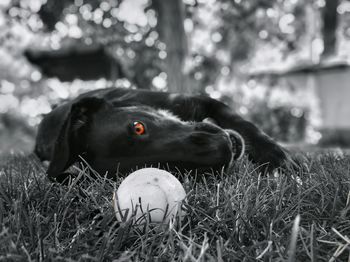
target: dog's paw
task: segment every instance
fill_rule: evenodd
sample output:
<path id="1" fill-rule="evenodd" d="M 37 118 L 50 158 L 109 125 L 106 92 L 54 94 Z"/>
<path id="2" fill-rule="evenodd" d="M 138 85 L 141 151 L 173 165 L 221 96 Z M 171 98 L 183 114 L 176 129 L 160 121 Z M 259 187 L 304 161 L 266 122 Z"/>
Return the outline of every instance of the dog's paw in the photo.
<path id="1" fill-rule="evenodd" d="M 258 164 L 260 169 L 264 171 L 271 172 L 278 168 L 284 168 L 295 164 L 291 157 L 289 152 L 284 148 L 269 138 L 265 137 L 253 146 L 251 145 L 247 148 L 248 156 L 254 163 Z"/>

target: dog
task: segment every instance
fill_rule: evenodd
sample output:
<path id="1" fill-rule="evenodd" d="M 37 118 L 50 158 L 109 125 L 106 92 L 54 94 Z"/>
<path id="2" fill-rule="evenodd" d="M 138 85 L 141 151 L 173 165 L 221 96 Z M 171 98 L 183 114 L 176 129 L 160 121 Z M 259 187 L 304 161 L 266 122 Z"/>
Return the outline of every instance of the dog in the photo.
<path id="1" fill-rule="evenodd" d="M 254 162 L 271 170 L 281 166 L 289 159 L 288 152 L 260 130 L 252 123 L 235 114 L 230 107 L 219 101 L 206 96 L 181 94 L 143 90 L 112 88 L 106 88 L 92 91 L 82 94 L 76 98 L 59 105 L 44 117 L 39 125 L 36 140 L 35 153 L 42 161 L 46 160 L 50 161 L 47 172 L 49 179 L 61 182 L 67 178 L 66 170 L 82 158 L 98 173 L 112 177 L 117 173 L 126 174 L 131 170 L 147 166 L 153 166 L 181 171 L 196 170 L 200 172 L 213 171 L 220 171 L 245 154 Z"/>

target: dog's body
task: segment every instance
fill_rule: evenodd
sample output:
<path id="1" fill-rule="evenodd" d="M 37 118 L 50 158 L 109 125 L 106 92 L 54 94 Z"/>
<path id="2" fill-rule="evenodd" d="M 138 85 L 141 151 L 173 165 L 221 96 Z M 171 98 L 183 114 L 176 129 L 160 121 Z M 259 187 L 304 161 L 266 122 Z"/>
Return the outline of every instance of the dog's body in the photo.
<path id="1" fill-rule="evenodd" d="M 265 164 L 272 168 L 279 167 L 288 157 L 284 149 L 278 145 L 251 123 L 234 114 L 229 107 L 218 101 L 205 96 L 196 96 L 141 90 L 107 88 L 86 93 L 55 108 L 52 112 L 45 116 L 39 127 L 36 143 L 35 152 L 43 160 L 51 160 L 48 172 L 49 177 L 61 181 L 65 178 L 64 171 L 78 160 L 80 156 L 86 160 L 92 168 L 103 174 L 107 171 L 111 176 L 119 170 L 124 172 L 147 165 L 165 166 L 171 169 L 187 170 L 194 169 L 205 170 L 209 169 L 220 170 L 224 166 L 228 166 L 232 160 L 240 157 L 244 150 L 245 144 L 248 156 L 255 162 L 259 164 Z M 207 119 L 216 124 L 202 122 Z"/>

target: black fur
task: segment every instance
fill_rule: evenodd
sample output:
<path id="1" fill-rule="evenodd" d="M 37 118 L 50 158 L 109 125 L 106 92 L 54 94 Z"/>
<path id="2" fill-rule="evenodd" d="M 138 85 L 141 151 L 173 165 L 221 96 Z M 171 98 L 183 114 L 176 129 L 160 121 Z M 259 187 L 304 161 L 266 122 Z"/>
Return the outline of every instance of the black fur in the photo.
<path id="1" fill-rule="evenodd" d="M 133 169 L 147 165 L 163 166 L 170 169 L 187 170 L 196 169 L 200 171 L 211 170 L 219 170 L 230 165 L 231 160 L 239 158 L 246 145 L 246 152 L 251 160 L 272 169 L 281 166 L 289 157 L 285 150 L 251 123 L 245 120 L 236 114 L 226 105 L 218 101 L 205 96 L 197 96 L 138 90 L 110 88 L 85 93 L 76 98 L 57 107 L 44 118 L 39 126 L 36 142 L 35 152 L 41 160 L 49 160 L 50 164 L 47 173 L 50 178 L 62 181 L 67 174 L 63 172 L 82 157 L 89 163 L 91 167 L 102 174 L 108 172 L 111 177 L 118 171 L 125 173 Z M 136 120 L 146 125 L 146 133 L 140 136 L 136 135 L 131 127 Z M 158 111 L 160 109 L 170 111 L 178 119 Z"/>

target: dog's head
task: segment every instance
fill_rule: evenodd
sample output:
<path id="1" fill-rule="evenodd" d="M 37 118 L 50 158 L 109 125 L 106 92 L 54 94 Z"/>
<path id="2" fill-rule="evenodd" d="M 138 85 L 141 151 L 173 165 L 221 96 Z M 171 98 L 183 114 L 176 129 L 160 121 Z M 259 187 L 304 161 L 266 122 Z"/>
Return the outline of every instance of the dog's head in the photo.
<path id="1" fill-rule="evenodd" d="M 157 110 L 148 106 L 112 105 L 100 98 L 84 98 L 71 106 L 70 111 L 65 120 L 55 144 L 48 172 L 49 177 L 54 178 L 58 177 L 62 172 L 79 159 L 79 156 L 83 157 L 91 167 L 102 174 L 108 171 L 111 176 L 117 171 L 128 172 L 133 169 L 148 166 L 158 166 L 182 171 L 195 169 L 220 171 L 223 167 L 227 167 L 232 160 L 242 156 L 244 149 L 244 141 L 237 133 L 231 130 L 225 130 L 211 123 L 201 122 L 185 122 L 163 110 Z"/>

